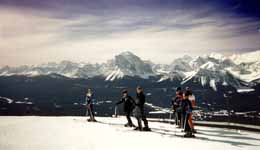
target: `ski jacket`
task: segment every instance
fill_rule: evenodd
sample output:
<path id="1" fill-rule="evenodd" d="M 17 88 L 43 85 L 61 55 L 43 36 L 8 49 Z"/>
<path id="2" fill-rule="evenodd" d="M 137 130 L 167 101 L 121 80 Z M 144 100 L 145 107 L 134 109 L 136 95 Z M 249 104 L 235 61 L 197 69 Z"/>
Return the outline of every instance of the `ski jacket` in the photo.
<path id="1" fill-rule="evenodd" d="M 178 107 L 179 108 L 181 100 L 181 97 L 176 96 L 174 99 L 173 101 L 172 99 L 172 106 L 174 111 L 177 111 Z"/>
<path id="2" fill-rule="evenodd" d="M 87 95 L 86 98 L 86 104 L 89 105 L 89 104 L 93 104 L 93 95 Z"/>
<path id="3" fill-rule="evenodd" d="M 182 112 L 185 113 L 191 113 L 193 109 L 192 106 L 192 105 L 189 99 L 183 99 L 181 102 Z"/>
<path id="4" fill-rule="evenodd" d="M 118 105 L 123 103 L 124 105 L 124 110 L 125 112 L 129 112 L 133 110 L 135 103 L 132 97 L 130 96 L 125 96 L 127 97 L 122 97 L 122 99 L 118 102 L 115 104 Z"/>
<path id="5" fill-rule="evenodd" d="M 135 101 L 136 106 L 141 107 L 139 108 L 143 108 L 145 103 L 145 96 L 143 92 L 139 93 L 137 93 Z"/>
<path id="6" fill-rule="evenodd" d="M 195 107 L 195 98 L 194 94 L 191 95 L 187 98 L 189 99 L 191 103 L 193 108 Z"/>

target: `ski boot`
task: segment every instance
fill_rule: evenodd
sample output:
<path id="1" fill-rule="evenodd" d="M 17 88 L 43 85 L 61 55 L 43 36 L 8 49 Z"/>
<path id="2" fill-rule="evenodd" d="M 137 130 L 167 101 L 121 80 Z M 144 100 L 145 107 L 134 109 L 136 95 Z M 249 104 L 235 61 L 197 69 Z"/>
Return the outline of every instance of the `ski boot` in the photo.
<path id="1" fill-rule="evenodd" d="M 143 131 L 151 131 L 151 128 L 147 127 L 145 127 L 144 126 Z"/>
<path id="2" fill-rule="evenodd" d="M 186 138 L 194 138 L 196 136 L 191 133 L 193 132 L 185 132 L 187 133 L 183 136 Z"/>
<path id="3" fill-rule="evenodd" d="M 87 119 L 88 122 L 98 122 L 94 119 Z"/>
<path id="4" fill-rule="evenodd" d="M 136 127 L 134 130 L 139 131 L 143 131 L 143 128 Z"/>
<path id="5" fill-rule="evenodd" d="M 197 133 L 198 132 L 194 129 L 191 129 L 192 134 L 193 133 Z"/>

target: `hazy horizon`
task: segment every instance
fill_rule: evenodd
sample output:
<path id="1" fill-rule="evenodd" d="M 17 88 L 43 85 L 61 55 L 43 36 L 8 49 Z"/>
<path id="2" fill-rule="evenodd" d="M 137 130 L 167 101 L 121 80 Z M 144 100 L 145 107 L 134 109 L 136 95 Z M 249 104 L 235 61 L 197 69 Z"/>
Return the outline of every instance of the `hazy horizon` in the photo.
<path id="1" fill-rule="evenodd" d="M 256 49 L 258 50 L 254 50 L 246 52 L 231 52 L 227 53 L 215 52 L 213 51 L 209 53 L 201 55 L 196 56 L 192 56 L 186 53 L 178 57 L 173 57 L 171 60 L 171 61 L 165 63 L 157 62 L 154 61 L 150 59 L 145 59 L 142 57 L 141 57 L 134 52 L 130 51 L 122 51 L 113 55 L 111 55 L 109 59 L 102 61 L 104 62 L 91 62 L 87 61 L 65 60 L 67 59 L 53 61 L 49 61 L 36 64 L 28 64 L 12 65 L 7 65 L 9 64 L 4 65 L 0 65 L 0 67 L 5 67 L 7 66 L 12 67 L 29 66 L 33 66 L 42 65 L 50 63 L 60 63 L 64 61 L 70 61 L 74 63 L 82 63 L 99 64 L 106 63 L 108 61 L 114 59 L 115 56 L 120 54 L 124 52 L 130 52 L 139 57 L 141 60 L 146 61 L 150 61 L 157 64 L 168 64 L 172 63 L 175 59 L 180 58 L 185 56 L 189 56 L 193 58 L 200 56 L 208 55 L 213 53 L 222 54 L 222 55 L 227 57 L 236 54 L 241 54 L 251 52 L 260 51 L 260 49 Z"/>

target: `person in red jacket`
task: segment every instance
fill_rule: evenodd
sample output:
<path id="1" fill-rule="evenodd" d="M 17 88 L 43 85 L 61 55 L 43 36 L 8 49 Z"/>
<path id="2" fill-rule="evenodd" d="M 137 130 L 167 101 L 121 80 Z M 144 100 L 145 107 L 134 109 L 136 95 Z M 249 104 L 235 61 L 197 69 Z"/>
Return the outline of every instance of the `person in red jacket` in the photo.
<path id="1" fill-rule="evenodd" d="M 185 134 L 184 137 L 196 137 L 193 134 L 191 125 L 189 121 L 189 119 L 192 113 L 193 108 L 192 107 L 191 101 L 188 99 L 189 95 L 190 94 L 186 91 L 183 95 L 183 100 L 181 101 L 181 105 L 184 118 L 184 123 L 183 125 Z"/>
<path id="2" fill-rule="evenodd" d="M 192 107 L 193 110 L 195 107 L 195 97 L 190 88 L 188 87 L 186 87 L 186 93 L 188 94 L 188 98 L 191 103 Z M 194 124 L 192 119 L 193 117 L 192 113 L 191 113 L 188 120 L 189 120 L 190 128 L 191 126 L 191 131 L 194 133 L 196 133 L 196 131 L 194 127 Z"/>

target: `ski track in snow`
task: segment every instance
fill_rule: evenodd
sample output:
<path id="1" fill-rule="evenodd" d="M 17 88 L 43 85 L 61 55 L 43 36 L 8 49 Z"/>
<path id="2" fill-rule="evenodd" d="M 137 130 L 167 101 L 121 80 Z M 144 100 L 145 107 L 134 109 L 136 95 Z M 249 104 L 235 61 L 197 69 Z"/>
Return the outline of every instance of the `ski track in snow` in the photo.
<path id="1" fill-rule="evenodd" d="M 100 122 L 95 123 L 87 122 L 85 117 L 37 117 L 32 116 L 28 117 L 0 117 L 0 126 L 1 130 L 0 135 L 0 149 L 3 150 L 82 150 L 111 150 L 132 150 L 145 149 L 149 150 L 170 149 L 177 149 L 188 150 L 192 149 L 207 150 L 209 149 L 214 150 L 220 149 L 229 150 L 260 150 L 260 134 L 251 132 L 215 128 L 197 127 L 199 133 L 196 134 L 196 138 L 183 138 L 182 135 L 181 129 L 176 129 L 173 125 L 164 123 L 150 122 L 150 126 L 153 131 L 151 132 L 143 132 L 135 131 L 131 128 L 126 128 L 123 126 L 126 121 L 127 120 L 123 117 L 118 118 L 100 117 L 95 118 Z M 136 124 L 136 119 L 132 121 Z"/>

